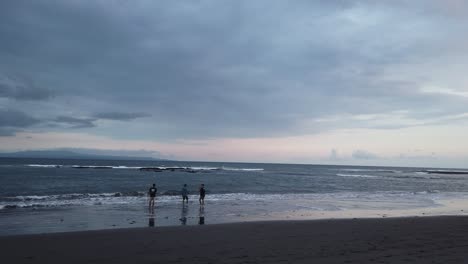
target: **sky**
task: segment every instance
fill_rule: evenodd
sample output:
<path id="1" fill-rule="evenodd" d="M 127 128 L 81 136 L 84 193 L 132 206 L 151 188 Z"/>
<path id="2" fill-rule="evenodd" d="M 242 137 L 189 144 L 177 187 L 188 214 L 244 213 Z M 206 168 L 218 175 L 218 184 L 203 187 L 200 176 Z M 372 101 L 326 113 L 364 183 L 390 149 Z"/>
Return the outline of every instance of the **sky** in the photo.
<path id="1" fill-rule="evenodd" d="M 275 1 L 271 0 L 228 1 L 72 0 L 6 0 L 0 2 L 0 152 L 28 150 L 69 149 L 183 160 L 407 166 L 468 167 L 468 2 L 453 0 L 378 1 L 366 0 Z"/>

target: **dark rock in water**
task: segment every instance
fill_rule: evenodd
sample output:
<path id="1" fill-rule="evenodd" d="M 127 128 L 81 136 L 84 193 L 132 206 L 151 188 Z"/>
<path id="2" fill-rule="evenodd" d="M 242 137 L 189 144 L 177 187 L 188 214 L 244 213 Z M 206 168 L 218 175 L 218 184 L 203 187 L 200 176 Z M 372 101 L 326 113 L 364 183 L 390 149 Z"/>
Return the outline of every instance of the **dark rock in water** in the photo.
<path id="1" fill-rule="evenodd" d="M 8 209 L 14 209 L 18 207 L 19 206 L 13 205 L 7 205 L 3 208 Z"/>
<path id="2" fill-rule="evenodd" d="M 121 193 L 116 193 L 115 192 L 114 197 L 121 197 Z"/>
<path id="3" fill-rule="evenodd" d="M 172 172 L 177 171 L 185 171 L 186 169 L 187 168 L 174 167 L 170 167 L 165 169 Z"/>
<path id="4" fill-rule="evenodd" d="M 73 168 L 78 169 L 88 169 L 91 167 L 87 166 L 73 166 Z"/>
<path id="5" fill-rule="evenodd" d="M 447 171 L 441 170 L 427 170 L 423 171 L 423 172 L 431 174 L 452 174 L 456 175 L 459 174 L 464 175 L 468 174 L 468 171 L 457 171 L 445 170 Z"/>
<path id="6" fill-rule="evenodd" d="M 160 168 L 145 167 L 138 169 L 141 171 L 150 171 L 156 172 L 160 172 L 164 171 Z"/>
<path id="7" fill-rule="evenodd" d="M 71 168 L 80 169 L 112 169 L 112 167 L 110 166 L 74 166 Z"/>

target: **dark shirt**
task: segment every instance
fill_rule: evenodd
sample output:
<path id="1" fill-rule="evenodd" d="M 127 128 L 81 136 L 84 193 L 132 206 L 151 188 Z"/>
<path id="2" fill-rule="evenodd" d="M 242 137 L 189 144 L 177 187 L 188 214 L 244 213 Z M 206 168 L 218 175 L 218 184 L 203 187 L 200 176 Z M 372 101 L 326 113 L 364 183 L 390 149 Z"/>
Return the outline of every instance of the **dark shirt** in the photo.
<path id="1" fill-rule="evenodd" d="M 205 190 L 202 186 L 200 189 L 200 196 L 205 196 Z"/>
<path id="2" fill-rule="evenodd" d="M 150 188 L 148 194 L 149 192 L 150 197 L 155 197 L 157 190 L 157 188 L 153 187 Z"/>

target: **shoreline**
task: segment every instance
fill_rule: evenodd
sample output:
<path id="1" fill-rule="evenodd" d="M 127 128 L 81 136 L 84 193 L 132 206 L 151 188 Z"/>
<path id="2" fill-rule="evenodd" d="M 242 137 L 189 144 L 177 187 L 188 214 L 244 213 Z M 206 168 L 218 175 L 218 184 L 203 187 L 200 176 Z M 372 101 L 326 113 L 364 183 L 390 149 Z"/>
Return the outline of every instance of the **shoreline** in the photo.
<path id="1" fill-rule="evenodd" d="M 0 213 L 0 236 L 28 234 L 54 233 L 76 231 L 133 228 L 154 226 L 158 228 L 163 226 L 206 225 L 234 223 L 273 221 L 296 221 L 340 219 L 361 219 L 374 218 L 372 219 L 403 217 L 460 216 L 468 216 L 468 210 L 466 210 L 466 199 L 437 199 L 425 207 L 405 208 L 416 201 L 397 200 L 390 203 L 379 201 L 354 201 L 344 200 L 340 202 L 339 206 L 350 208 L 358 204 L 361 208 L 357 208 L 341 210 L 317 210 L 310 207 L 310 200 L 293 199 L 295 200 L 282 200 L 271 203 L 234 203 L 214 201 L 208 201 L 206 207 L 200 207 L 192 200 L 189 206 L 178 203 L 157 204 L 155 214 L 148 214 L 146 207 L 143 203 L 138 206 L 128 205 L 118 205 L 82 206 L 54 209 L 55 208 L 35 210 L 19 209 L 5 210 Z M 328 203 L 327 201 L 313 200 L 314 206 Z"/>
<path id="2" fill-rule="evenodd" d="M 143 227 L 139 226 L 131 227 L 133 226 L 124 227 L 80 230 L 35 233 L 28 233 L 14 234 L 0 235 L 0 240 L 5 238 L 26 237 L 64 235 L 71 235 L 76 234 L 76 235 L 88 233 L 97 233 L 135 231 L 139 232 L 144 230 L 149 231 L 156 229 L 168 230 L 171 229 L 178 230 L 176 229 L 195 228 L 211 228 L 213 225 L 218 227 L 236 225 L 264 225 L 286 223 L 290 224 L 297 223 L 311 223 L 327 222 L 368 221 L 391 220 L 418 219 L 454 218 L 465 218 L 467 222 L 467 229 L 468 227 L 468 215 L 426 215 L 424 214 L 419 216 L 413 215 L 404 215 L 388 216 L 385 214 L 377 214 L 374 216 L 339 217 L 321 218 L 315 218 L 311 219 L 305 218 L 288 218 L 268 220 L 249 220 L 234 222 L 219 222 L 207 224 L 176 225 L 146 226 Z"/>
<path id="3" fill-rule="evenodd" d="M 4 236 L 0 237 L 0 244 L 3 254 L 2 260 L 8 263 L 115 263 L 277 263 L 285 262 L 306 263 L 313 261 L 317 263 L 417 263 L 461 263 L 468 258 L 468 216 L 425 216 L 421 217 L 367 218 L 271 221 L 248 222 L 194 226 L 173 226 L 149 228 L 130 228 L 90 231 Z"/>

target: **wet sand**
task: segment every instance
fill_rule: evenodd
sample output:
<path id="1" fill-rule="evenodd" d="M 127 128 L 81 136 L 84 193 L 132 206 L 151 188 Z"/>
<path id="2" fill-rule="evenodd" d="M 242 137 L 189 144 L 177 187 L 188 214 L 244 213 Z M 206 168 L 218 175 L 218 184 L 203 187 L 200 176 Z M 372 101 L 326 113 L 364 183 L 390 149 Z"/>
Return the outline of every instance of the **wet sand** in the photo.
<path id="1" fill-rule="evenodd" d="M 468 217 L 452 216 L 435 217 L 388 218 L 374 219 L 356 219 L 260 222 L 194 226 L 142 228 L 16 236 L 0 237 L 1 263 L 176 263 L 348 263 L 468 263 Z"/>

